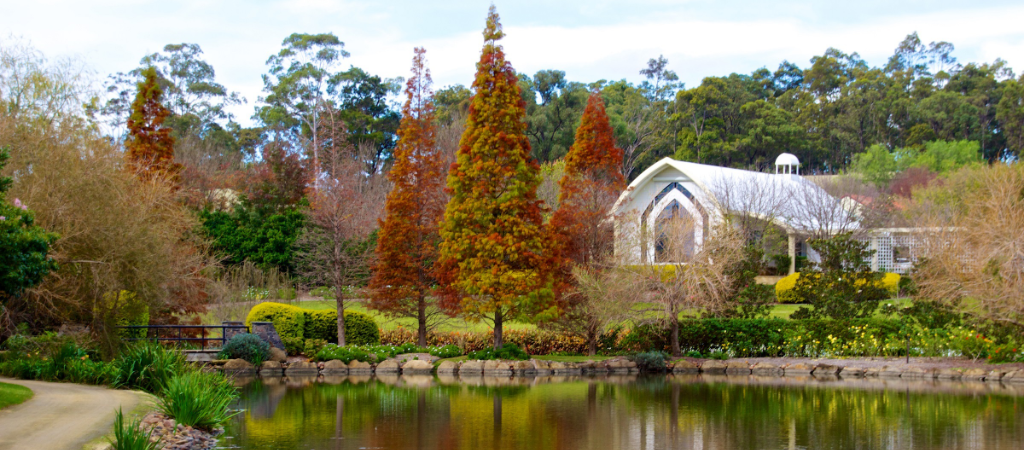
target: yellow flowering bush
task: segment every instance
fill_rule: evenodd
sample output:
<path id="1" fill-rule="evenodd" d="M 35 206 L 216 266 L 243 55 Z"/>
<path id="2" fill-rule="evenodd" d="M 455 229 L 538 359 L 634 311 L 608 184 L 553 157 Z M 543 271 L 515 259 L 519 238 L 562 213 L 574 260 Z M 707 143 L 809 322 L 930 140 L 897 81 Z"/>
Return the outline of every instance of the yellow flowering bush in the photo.
<path id="1" fill-rule="evenodd" d="M 797 296 L 794 290 L 801 273 L 797 272 L 783 278 L 778 281 L 775 286 L 776 296 L 780 303 L 799 303 L 803 300 Z M 898 293 L 901 276 L 895 273 L 885 273 L 880 281 L 881 287 L 885 289 L 891 296 L 895 297 Z M 864 280 L 858 280 L 855 284 L 862 285 Z"/>

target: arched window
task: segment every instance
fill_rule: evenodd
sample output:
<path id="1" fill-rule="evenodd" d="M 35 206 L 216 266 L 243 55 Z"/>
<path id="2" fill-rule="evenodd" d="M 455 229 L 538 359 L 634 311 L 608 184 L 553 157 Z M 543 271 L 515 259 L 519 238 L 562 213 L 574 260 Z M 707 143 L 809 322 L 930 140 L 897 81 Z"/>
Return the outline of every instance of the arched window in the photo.
<path id="1" fill-rule="evenodd" d="M 696 242 L 694 217 L 677 201 L 673 200 L 656 218 L 655 257 L 655 263 L 673 263 L 684 262 L 691 258 L 695 250 Z"/>

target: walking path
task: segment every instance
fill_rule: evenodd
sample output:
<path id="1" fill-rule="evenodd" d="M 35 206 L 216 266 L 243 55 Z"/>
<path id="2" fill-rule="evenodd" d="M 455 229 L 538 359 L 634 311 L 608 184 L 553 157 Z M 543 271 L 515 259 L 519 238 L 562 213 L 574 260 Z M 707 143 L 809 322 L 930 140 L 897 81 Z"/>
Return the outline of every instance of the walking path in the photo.
<path id="1" fill-rule="evenodd" d="M 147 401 L 152 397 L 139 392 L 111 389 L 103 387 L 64 383 L 58 383 L 0 378 L 4 382 L 29 387 L 34 393 L 33 398 L 19 405 L 0 410 L 0 450 L 35 450 L 39 449 L 58 450 L 80 450 L 88 443 L 111 433 L 116 410 L 120 407 L 127 414 L 143 402 Z"/>

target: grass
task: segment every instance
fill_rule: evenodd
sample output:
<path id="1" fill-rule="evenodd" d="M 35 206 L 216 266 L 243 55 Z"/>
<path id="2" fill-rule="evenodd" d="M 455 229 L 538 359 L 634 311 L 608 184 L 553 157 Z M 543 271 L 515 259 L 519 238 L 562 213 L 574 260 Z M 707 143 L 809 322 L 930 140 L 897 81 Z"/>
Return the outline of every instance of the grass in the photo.
<path id="1" fill-rule="evenodd" d="M 23 403 L 29 399 L 34 395 L 30 389 L 24 386 L 0 382 L 0 409 Z"/>
<path id="2" fill-rule="evenodd" d="M 158 409 L 181 424 L 206 430 L 212 430 L 238 413 L 229 411 L 229 406 L 237 397 L 237 391 L 224 376 L 219 373 L 193 371 L 178 375 L 170 379 L 164 389 L 163 395 L 157 402 Z"/>

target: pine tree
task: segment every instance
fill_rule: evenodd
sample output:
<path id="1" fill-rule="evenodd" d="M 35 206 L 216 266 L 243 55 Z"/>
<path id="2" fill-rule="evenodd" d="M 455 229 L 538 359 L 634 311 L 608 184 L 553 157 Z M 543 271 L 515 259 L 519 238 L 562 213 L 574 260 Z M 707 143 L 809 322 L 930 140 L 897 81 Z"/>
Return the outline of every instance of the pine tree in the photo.
<path id="1" fill-rule="evenodd" d="M 129 132 L 125 145 L 129 166 L 143 181 L 159 177 L 166 178 L 176 182 L 182 165 L 174 162 L 174 141 L 170 128 L 163 125 L 171 112 L 161 103 L 163 92 L 158 83 L 156 69 L 151 66 L 141 72 L 145 80 L 138 83 L 136 96 L 131 108 L 131 114 L 126 122 Z"/>
<path id="2" fill-rule="evenodd" d="M 451 197 L 442 223 L 438 265 L 438 274 L 444 306 L 473 318 L 485 318 L 493 321 L 495 349 L 503 345 L 502 325 L 505 319 L 527 314 L 541 308 L 551 296 L 551 270 L 553 262 L 549 237 L 543 225 L 542 212 L 543 206 L 535 193 L 540 182 L 539 164 L 530 157 L 530 145 L 526 135 L 525 104 L 521 97 L 516 72 L 505 59 L 502 47 L 496 44 L 504 35 L 493 4 L 490 9 L 484 34 L 485 41 L 473 87 L 475 92 L 455 163 L 451 167 L 447 182 Z"/>
<path id="3" fill-rule="evenodd" d="M 417 48 L 413 59 L 412 76 L 407 82 L 405 91 L 407 99 L 403 107 L 403 117 L 398 131 L 399 141 L 395 151 L 395 164 L 387 176 L 394 186 L 387 197 L 384 220 L 380 224 L 380 231 L 376 250 L 377 260 L 370 283 L 371 293 L 370 306 L 394 316 L 415 317 L 418 322 L 418 345 L 425 347 L 429 316 L 436 311 L 428 310 L 428 297 L 436 281 L 431 265 L 436 260 L 439 235 L 439 225 L 444 213 L 446 197 L 444 192 L 447 169 L 441 150 L 435 143 L 436 133 L 430 74 L 425 65 L 425 49 Z"/>
<path id="4" fill-rule="evenodd" d="M 561 257 L 572 263 L 586 265 L 591 264 L 610 252 L 613 241 L 613 227 L 607 215 L 613 204 L 625 187 L 625 180 L 621 172 L 623 151 L 615 145 L 615 138 L 600 94 L 594 92 L 590 96 L 572 145 L 565 158 L 565 173 L 560 181 L 559 208 L 552 217 L 551 223 L 559 248 Z"/>

